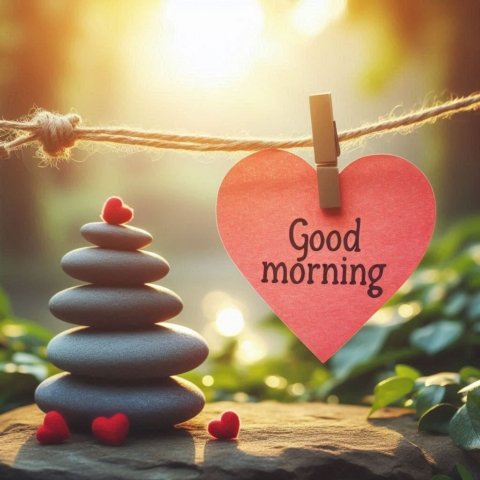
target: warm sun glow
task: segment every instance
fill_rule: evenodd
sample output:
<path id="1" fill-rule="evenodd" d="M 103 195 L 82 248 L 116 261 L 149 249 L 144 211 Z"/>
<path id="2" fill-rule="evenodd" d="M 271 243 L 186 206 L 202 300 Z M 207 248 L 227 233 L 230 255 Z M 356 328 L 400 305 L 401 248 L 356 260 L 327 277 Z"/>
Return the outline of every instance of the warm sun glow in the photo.
<path id="1" fill-rule="evenodd" d="M 255 363 L 265 357 L 267 353 L 266 347 L 263 341 L 258 337 L 250 336 L 250 337 L 239 342 L 238 347 L 236 353 L 236 358 L 239 362 L 247 364 Z"/>
<path id="2" fill-rule="evenodd" d="M 296 30 L 305 35 L 314 36 L 321 32 L 327 25 L 341 16 L 347 8 L 347 0 L 301 0 L 297 5 L 293 14 L 293 22 Z"/>
<path id="3" fill-rule="evenodd" d="M 230 308 L 226 308 L 219 311 L 216 317 L 215 324 L 217 331 L 222 335 L 226 337 L 231 337 L 236 336 L 244 329 L 245 323 L 243 315 L 241 311 L 236 308 L 232 307 Z"/>
<path id="4" fill-rule="evenodd" d="M 264 26 L 264 18 L 262 9 L 256 0 L 165 0 L 162 17 L 171 62 L 179 71 L 195 82 L 213 83 L 228 80 L 242 75 L 254 59 L 258 49 L 260 37 Z"/>

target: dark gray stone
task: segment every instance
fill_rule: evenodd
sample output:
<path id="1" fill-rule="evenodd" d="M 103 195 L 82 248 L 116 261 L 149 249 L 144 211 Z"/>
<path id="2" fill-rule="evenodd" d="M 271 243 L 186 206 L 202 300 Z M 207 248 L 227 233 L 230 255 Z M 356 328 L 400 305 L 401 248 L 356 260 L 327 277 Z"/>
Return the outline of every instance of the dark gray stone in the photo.
<path id="1" fill-rule="evenodd" d="M 204 396 L 200 389 L 193 384 L 179 377 L 171 377 L 163 379 L 133 380 L 110 380 L 76 376 L 66 373 L 61 373 L 47 379 L 38 386 L 35 392 L 35 401 L 41 410 L 45 412 L 52 410 L 59 411 L 66 419 L 69 425 L 88 429 L 95 417 L 102 416 L 110 416 L 118 412 L 126 414 L 129 418 L 131 428 L 141 430 L 157 430 L 164 429 L 185 421 L 197 415 L 203 409 L 205 401 Z"/>
<path id="2" fill-rule="evenodd" d="M 34 436 L 36 428 L 42 423 L 43 414 L 34 404 L 0 415 L 0 479 L 6 480 L 271 480 L 430 480 L 435 473 L 450 474 L 459 462 L 474 472 L 480 472 L 479 462 L 480 452 L 464 452 L 453 444 L 449 437 L 418 432 L 415 419 L 404 409 L 389 409 L 378 413 L 379 418 L 367 420 L 368 407 L 314 403 L 306 404 L 283 404 L 268 402 L 245 404 L 224 402 L 208 403 L 199 415 L 176 429 L 148 434 L 130 435 L 125 445 L 117 448 L 101 445 L 88 433 L 76 433 L 63 445 L 43 446 L 38 444 Z M 235 441 L 217 441 L 210 438 L 206 431 L 207 423 L 224 411 L 233 409 L 239 414 L 242 424 L 239 439 Z"/>
<path id="3" fill-rule="evenodd" d="M 70 288 L 57 293 L 50 299 L 49 306 L 53 315 L 62 320 L 73 324 L 91 326 L 108 329 L 117 329 L 127 327 L 141 327 L 169 319 L 179 314 L 183 307 L 181 299 L 169 289 L 159 286 L 149 284 L 140 286 L 111 287 L 92 285 L 86 285 Z"/>
<path id="4" fill-rule="evenodd" d="M 64 271 L 70 276 L 83 281 L 98 284 L 113 286 L 136 285 L 153 282 L 162 278 L 169 272 L 169 265 L 165 259 L 154 253 L 142 251 L 125 251 L 92 247 L 84 247 L 69 252 L 61 259 L 61 265 Z"/>
<path id="5" fill-rule="evenodd" d="M 88 241 L 100 247 L 109 249 L 134 250 L 145 247 L 152 242 L 152 236 L 146 231 L 135 227 L 123 225 L 113 225 L 102 222 L 94 222 L 86 224 L 81 227 L 80 231 L 83 237 Z"/>
<path id="6" fill-rule="evenodd" d="M 87 327 L 79 327 L 62 332 L 52 339 L 48 345 L 48 357 L 51 362 L 61 369 L 75 374 L 98 377 L 132 379 L 165 377 L 189 371 L 202 363 L 208 355 L 208 346 L 201 336 L 189 328 L 173 324 L 160 324 L 142 330 L 122 331 L 105 331 Z"/>

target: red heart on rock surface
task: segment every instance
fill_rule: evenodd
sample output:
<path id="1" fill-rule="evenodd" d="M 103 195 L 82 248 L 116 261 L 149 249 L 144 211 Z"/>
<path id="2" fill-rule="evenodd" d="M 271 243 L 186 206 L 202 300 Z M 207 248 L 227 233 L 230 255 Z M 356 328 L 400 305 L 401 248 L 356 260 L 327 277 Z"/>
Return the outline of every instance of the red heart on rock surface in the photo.
<path id="1" fill-rule="evenodd" d="M 421 171 L 407 160 L 391 155 L 373 155 L 361 158 L 347 166 L 340 174 L 342 208 L 320 210 L 316 172 L 306 161 L 288 152 L 277 150 L 267 150 L 252 155 L 237 163 L 226 175 L 219 190 L 217 204 L 217 222 L 220 235 L 227 251 L 240 270 L 277 315 L 320 360 L 325 362 L 397 291 L 417 266 L 428 246 L 435 225 L 435 201 L 431 186 Z"/>
<path id="2" fill-rule="evenodd" d="M 38 429 L 36 433 L 36 437 L 39 442 L 46 445 L 53 444 L 58 444 L 62 443 L 69 438 L 70 434 L 69 429 L 62 415 L 56 411 L 50 411 L 45 415 L 43 423 Z"/>
<path id="3" fill-rule="evenodd" d="M 129 427 L 129 421 L 127 416 L 122 413 L 117 413 L 110 417 L 98 417 L 93 420 L 92 425 L 92 431 L 96 439 L 102 443 L 113 446 L 118 446 L 124 443 L 128 435 Z"/>
<path id="4" fill-rule="evenodd" d="M 218 439 L 233 439 L 237 437 L 239 432 L 240 426 L 240 421 L 238 415 L 233 411 L 225 411 L 221 416 L 220 420 L 214 420 L 210 421 L 207 428 L 210 435 Z"/>
<path id="5" fill-rule="evenodd" d="M 102 211 L 101 218 L 107 223 L 115 225 L 120 225 L 128 222 L 132 219 L 134 214 L 133 209 L 123 203 L 122 199 L 118 197 L 113 196 L 113 197 L 108 198 L 104 204 Z"/>

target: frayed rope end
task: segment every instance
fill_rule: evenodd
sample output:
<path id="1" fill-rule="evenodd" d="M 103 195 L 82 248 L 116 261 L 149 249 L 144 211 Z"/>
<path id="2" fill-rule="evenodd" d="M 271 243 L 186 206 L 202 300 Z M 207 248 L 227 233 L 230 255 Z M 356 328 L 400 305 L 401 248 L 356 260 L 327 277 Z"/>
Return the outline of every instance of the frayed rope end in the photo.
<path id="1" fill-rule="evenodd" d="M 22 130 L 30 133 L 22 136 L 18 136 L 9 142 L 0 144 L 0 159 L 4 159 L 8 158 L 11 151 L 21 146 L 37 141 L 41 144 L 42 150 L 39 155 L 44 163 L 56 165 L 60 161 L 69 158 L 69 149 L 74 146 L 77 136 L 74 128 L 81 122 L 81 118 L 78 114 L 72 113 L 62 115 L 49 112 L 44 110 L 41 110 L 36 112 L 30 121 L 18 126 L 18 130 Z"/>

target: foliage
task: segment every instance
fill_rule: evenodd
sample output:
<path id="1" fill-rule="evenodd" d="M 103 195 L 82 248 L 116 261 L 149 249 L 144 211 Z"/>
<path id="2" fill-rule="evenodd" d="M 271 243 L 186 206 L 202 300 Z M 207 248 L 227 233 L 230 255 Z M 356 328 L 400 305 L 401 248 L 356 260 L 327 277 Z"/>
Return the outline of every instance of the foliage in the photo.
<path id="1" fill-rule="evenodd" d="M 454 442 L 461 447 L 468 450 L 480 448 L 480 369 L 472 367 L 464 367 L 458 372 L 444 372 L 422 377 L 418 371 L 414 376 L 414 370 L 400 364 L 395 370 L 395 375 L 380 382 L 375 388 L 373 405 L 369 416 L 381 408 L 390 405 L 395 405 L 414 408 L 419 430 L 435 434 L 449 434 Z"/>
<path id="2" fill-rule="evenodd" d="M 0 291 L 0 412 L 23 405 L 31 403 L 33 398 L 33 393 L 38 383 L 53 373 L 55 369 L 46 361 L 46 345 L 51 336 L 49 331 L 34 323 L 14 316 L 11 311 L 10 305 L 4 292 Z"/>

